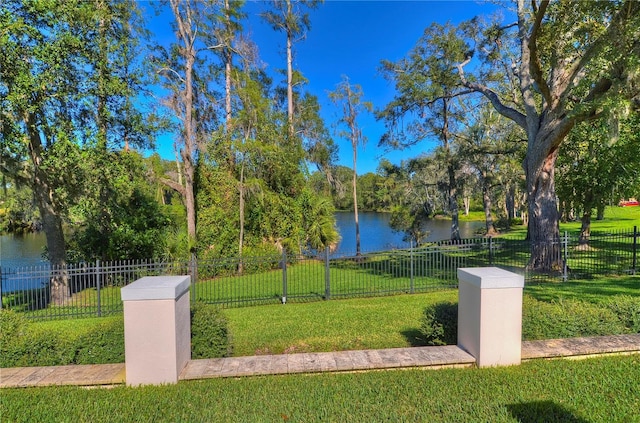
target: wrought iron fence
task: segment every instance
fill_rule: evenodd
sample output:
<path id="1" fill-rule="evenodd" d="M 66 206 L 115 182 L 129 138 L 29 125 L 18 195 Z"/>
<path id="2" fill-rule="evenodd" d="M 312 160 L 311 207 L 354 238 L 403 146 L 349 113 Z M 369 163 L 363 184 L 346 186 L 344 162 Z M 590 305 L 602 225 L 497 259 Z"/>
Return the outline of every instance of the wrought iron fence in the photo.
<path id="1" fill-rule="evenodd" d="M 40 319 L 107 315 L 122 312 L 120 288 L 143 276 L 188 274 L 192 276 L 191 297 L 193 301 L 202 301 L 228 307 L 275 303 L 298 302 L 347 297 L 387 295 L 397 293 L 414 293 L 457 286 L 457 268 L 465 267 L 498 266 L 524 275 L 527 284 L 548 281 L 565 281 L 571 278 L 587 279 L 597 275 L 614 274 L 636 274 L 639 231 L 634 230 L 611 233 L 593 233 L 587 243 L 565 233 L 559 243 L 550 243 L 545 246 L 559 266 L 545 273 L 527 271 L 531 248 L 529 241 L 505 237 L 465 239 L 457 242 L 443 241 L 418 247 L 335 257 L 327 251 L 311 254 L 216 259 L 207 261 L 195 259 L 189 262 L 137 261 L 83 263 L 62 268 L 36 267 L 14 269 L 0 268 L 1 307 L 24 312 L 29 317 Z M 62 297 L 52 294 L 51 280 L 64 279 L 68 288 Z"/>

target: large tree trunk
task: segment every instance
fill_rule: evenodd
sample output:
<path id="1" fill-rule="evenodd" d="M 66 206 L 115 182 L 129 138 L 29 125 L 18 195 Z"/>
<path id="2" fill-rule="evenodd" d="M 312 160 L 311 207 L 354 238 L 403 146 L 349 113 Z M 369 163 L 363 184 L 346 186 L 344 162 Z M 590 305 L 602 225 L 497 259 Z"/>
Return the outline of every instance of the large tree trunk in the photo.
<path id="1" fill-rule="evenodd" d="M 531 257 L 528 265 L 528 269 L 546 272 L 561 271 L 563 267 L 561 255 L 559 231 L 559 218 L 554 179 L 555 164 L 558 152 L 557 148 L 552 148 L 543 158 L 542 162 L 537 166 L 531 158 L 534 155 L 528 154 L 527 163 L 527 179 L 529 220 L 528 233 L 531 246 Z"/>
<path id="2" fill-rule="evenodd" d="M 48 181 L 46 172 L 40 168 L 43 160 L 42 153 L 42 143 L 34 114 L 28 112 L 25 117 L 25 121 L 29 137 L 29 153 L 33 164 L 34 172 L 31 186 L 35 197 L 42 221 L 42 225 L 46 236 L 49 259 L 52 269 L 56 271 L 51 280 L 50 291 L 50 299 L 53 304 L 62 305 L 70 298 L 70 290 L 66 267 L 66 249 L 61 217 L 54 203 L 55 193 Z"/>

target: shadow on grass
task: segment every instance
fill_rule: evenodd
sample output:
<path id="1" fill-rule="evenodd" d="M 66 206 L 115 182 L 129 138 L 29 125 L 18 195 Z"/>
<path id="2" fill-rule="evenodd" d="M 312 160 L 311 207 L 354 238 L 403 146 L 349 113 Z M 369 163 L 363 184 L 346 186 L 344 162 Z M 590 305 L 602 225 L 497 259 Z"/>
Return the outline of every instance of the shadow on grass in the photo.
<path id="1" fill-rule="evenodd" d="M 576 416 L 571 412 L 565 408 L 550 401 L 535 401 L 526 403 L 510 404 L 506 406 L 509 411 L 518 422 L 523 423 L 529 423 L 540 422 L 549 423 L 553 422 L 576 423 L 589 423 L 584 419 Z"/>
<path id="2" fill-rule="evenodd" d="M 412 347 L 417 347 L 428 346 L 423 336 L 420 331 L 416 328 L 412 328 L 405 330 L 401 331 L 401 333 L 407 341 Z"/>
<path id="3" fill-rule="evenodd" d="M 556 300 L 560 298 L 571 298 L 592 301 L 597 301 L 612 296 L 621 295 L 640 296 L 640 277 L 634 276 L 612 277 L 607 278 L 556 283 L 551 282 L 530 284 L 525 287 L 525 293 L 540 301 L 547 301 Z"/>

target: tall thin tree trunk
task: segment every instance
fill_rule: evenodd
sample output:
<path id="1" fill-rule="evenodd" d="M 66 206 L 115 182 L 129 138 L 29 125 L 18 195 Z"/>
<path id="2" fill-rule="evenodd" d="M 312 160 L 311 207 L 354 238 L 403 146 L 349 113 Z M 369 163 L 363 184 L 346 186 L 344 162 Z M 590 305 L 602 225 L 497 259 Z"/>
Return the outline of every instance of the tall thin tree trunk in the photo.
<path id="1" fill-rule="evenodd" d="M 490 193 L 489 181 L 487 180 L 486 175 L 483 175 L 482 180 L 483 206 L 484 213 L 485 217 L 486 236 L 494 236 L 497 232 L 494 225 L 493 218 L 491 214 L 492 202 L 491 198 Z"/>
<path id="2" fill-rule="evenodd" d="M 513 183 L 509 183 L 506 190 L 505 200 L 505 204 L 507 219 L 506 225 L 507 229 L 511 229 L 511 223 L 515 217 L 515 186 Z"/>
<path id="3" fill-rule="evenodd" d="M 292 39 L 293 35 L 288 25 L 287 27 L 287 43 L 286 47 L 287 53 L 287 106 L 288 116 L 289 134 L 291 138 L 295 135 L 294 128 L 294 116 L 293 93 L 293 69 L 292 46 L 293 41 Z M 293 14 L 291 0 L 287 0 L 287 17 Z"/>
<path id="4" fill-rule="evenodd" d="M 453 166 L 449 164 L 448 168 L 449 184 L 448 188 L 449 206 L 450 209 L 452 222 L 451 223 L 451 240 L 456 241 L 461 239 L 460 235 L 459 222 L 459 210 L 457 200 L 457 187 L 455 175 L 455 170 Z"/>
<path id="5" fill-rule="evenodd" d="M 361 255 L 361 245 L 359 225 L 358 205 L 357 196 L 357 173 L 356 169 L 357 155 L 357 140 L 353 150 L 353 165 L 354 165 L 352 182 L 353 188 L 354 215 L 355 223 L 356 245 L 356 255 L 359 256 Z"/>
<path id="6" fill-rule="evenodd" d="M 243 270 L 243 253 L 244 231 L 245 218 L 244 213 L 245 202 L 244 193 L 244 161 L 243 159 L 241 166 L 239 186 L 239 224 L 240 228 L 239 237 L 239 248 L 238 252 L 239 256 L 238 271 L 239 274 L 242 274 Z"/>

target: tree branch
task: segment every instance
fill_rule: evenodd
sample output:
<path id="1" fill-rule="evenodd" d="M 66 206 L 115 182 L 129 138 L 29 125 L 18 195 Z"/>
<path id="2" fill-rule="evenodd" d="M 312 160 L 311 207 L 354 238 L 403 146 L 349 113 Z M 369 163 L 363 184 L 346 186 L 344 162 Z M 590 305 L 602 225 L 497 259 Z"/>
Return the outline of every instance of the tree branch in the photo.
<path id="1" fill-rule="evenodd" d="M 526 116 L 512 108 L 507 106 L 501 102 L 497 94 L 492 90 L 481 84 L 470 82 L 466 79 L 464 72 L 463 67 L 470 62 L 471 58 L 470 57 L 456 66 L 463 85 L 470 90 L 483 94 L 492 104 L 498 113 L 512 120 L 517 124 L 526 130 Z"/>
<path id="2" fill-rule="evenodd" d="M 185 192 L 185 187 L 182 185 L 172 180 L 165 178 L 161 178 L 157 179 L 163 184 L 174 190 L 180 194 L 184 196 Z"/>
<path id="3" fill-rule="evenodd" d="M 528 46 L 530 53 L 530 59 L 529 64 L 532 76 L 534 80 L 537 84 L 545 100 L 550 107 L 552 106 L 552 98 L 549 87 L 546 81 L 544 80 L 537 48 L 537 40 L 541 30 L 541 23 L 550 0 L 543 0 L 537 9 L 534 23 L 528 41 Z"/>

